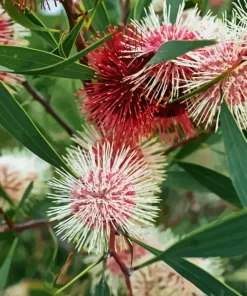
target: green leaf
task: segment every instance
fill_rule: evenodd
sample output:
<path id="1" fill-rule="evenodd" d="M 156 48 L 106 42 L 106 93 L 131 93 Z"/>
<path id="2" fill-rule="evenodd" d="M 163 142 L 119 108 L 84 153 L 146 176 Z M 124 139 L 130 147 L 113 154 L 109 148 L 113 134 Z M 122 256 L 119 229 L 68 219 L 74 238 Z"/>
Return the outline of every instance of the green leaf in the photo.
<path id="1" fill-rule="evenodd" d="M 90 265 L 79 274 L 75 277 L 68 283 L 60 289 L 58 289 L 55 293 L 55 295 L 59 294 L 69 287 L 72 284 L 80 278 L 86 274 L 93 268 L 97 265 L 102 261 L 103 261 L 104 258 L 102 256 L 98 261 Z"/>
<path id="2" fill-rule="evenodd" d="M 80 31 L 84 20 L 82 17 L 79 22 L 76 25 L 69 33 L 64 39 L 61 43 L 61 49 L 64 54 L 65 55 L 61 55 L 58 47 L 51 53 L 58 55 L 60 55 L 64 57 L 68 57 L 70 54 L 73 47 L 74 46 Z"/>
<path id="3" fill-rule="evenodd" d="M 224 218 L 217 220 L 190 233 L 184 236 L 182 240 L 175 244 L 155 258 L 150 260 L 149 263 L 173 257 L 222 257 L 238 256 L 247 253 L 247 212 L 244 210 L 240 212 L 231 214 Z"/>
<path id="4" fill-rule="evenodd" d="M 12 200 L 7 194 L 2 186 L 0 184 L 0 199 L 2 198 L 8 202 L 11 206 L 15 206 L 15 205 Z"/>
<path id="5" fill-rule="evenodd" d="M 100 281 L 97 285 L 95 291 L 94 296 L 109 296 L 111 295 L 109 287 L 106 281 L 102 275 L 102 277 Z"/>
<path id="6" fill-rule="evenodd" d="M 103 38 L 98 41 L 87 47 L 83 50 L 73 55 L 72 57 L 65 59 L 62 61 L 52 65 L 44 67 L 31 70 L 23 71 L 22 74 L 37 75 L 48 75 L 51 73 L 57 73 L 61 70 L 65 69 L 69 67 L 75 62 L 81 58 L 85 56 L 90 52 L 92 51 L 100 45 L 105 42 L 111 37 L 112 37 L 112 34 L 108 34 Z"/>
<path id="7" fill-rule="evenodd" d="M 239 208 L 242 208 L 242 206 L 234 187 L 230 178 L 217 172 L 202 166 L 195 164 L 178 161 L 177 164 L 182 168 L 192 177 L 199 183 L 201 184 L 209 190 L 217 195 L 227 202 L 230 203 Z"/>
<path id="8" fill-rule="evenodd" d="M 62 167 L 69 171 L 67 166 L 53 148 L 42 135 L 28 115 L 18 102 L 14 98 L 9 92 L 2 82 L 0 82 L 0 124 L 14 137 L 21 143 L 38 156 L 52 165 L 56 167 Z"/>
<path id="9" fill-rule="evenodd" d="M 227 155 L 229 171 L 231 179 L 241 201 L 244 207 L 247 207 L 247 156 L 246 158 L 247 150 L 247 145 L 246 141 L 242 132 L 238 127 L 236 122 L 226 104 L 224 100 L 221 109 L 221 125 L 226 154 Z"/>
<path id="10" fill-rule="evenodd" d="M 195 40 L 191 41 L 177 40 L 172 40 L 174 41 L 169 41 L 163 44 L 159 49 L 155 55 L 151 58 L 147 64 L 148 65 L 156 64 L 175 59 L 180 56 L 186 53 L 195 49 L 216 44 L 216 41 L 212 40 Z"/>
<path id="11" fill-rule="evenodd" d="M 183 2 L 183 0 L 166 0 L 166 4 L 168 8 L 169 10 L 170 8 L 170 20 L 171 24 L 175 24 L 176 23 L 177 15 L 179 10 L 179 6 L 181 6 Z"/>
<path id="12" fill-rule="evenodd" d="M 214 296 L 236 296 L 236 295 L 240 296 L 242 295 L 227 285 L 221 282 L 215 278 L 207 272 L 186 260 L 182 259 L 177 259 L 175 260 L 171 259 L 167 259 L 163 261 L 171 267 L 177 272 L 196 286 L 207 295 Z"/>
<path id="13" fill-rule="evenodd" d="M 18 242 L 18 238 L 16 238 L 12 244 L 12 245 L 9 252 L 2 265 L 0 269 L 0 291 L 3 291 L 7 283 L 8 277 L 10 270 L 11 264 L 16 247 Z"/>
<path id="14" fill-rule="evenodd" d="M 169 171 L 169 172 L 166 179 L 162 184 L 162 189 L 168 188 L 175 189 L 183 189 L 191 191 L 200 192 L 210 192 L 208 188 L 207 188 L 201 184 L 194 178 L 184 171 Z"/>
<path id="15" fill-rule="evenodd" d="M 33 188 L 33 182 L 31 182 L 26 189 L 19 204 L 18 205 L 17 209 L 16 210 L 16 214 L 14 215 L 17 215 L 20 210 L 22 210 L 26 201 L 30 195 L 31 192 Z"/>
<path id="16" fill-rule="evenodd" d="M 0 65 L 12 70 L 15 74 L 16 73 L 31 75 L 39 75 L 37 69 L 48 67 L 51 65 L 59 64 L 62 62 L 67 62 L 67 60 L 60 57 L 56 55 L 46 52 L 40 50 L 28 48 L 24 48 L 13 46 L 0 45 Z M 93 78 L 95 73 L 94 70 L 84 65 L 77 63 L 75 63 L 62 69 L 61 68 L 56 72 L 48 71 L 43 75 L 46 76 L 68 78 L 74 79 L 89 80 Z M 11 72 L 7 70 L 1 69 L 2 72 Z"/>
<path id="17" fill-rule="evenodd" d="M 145 9 L 147 10 L 150 4 L 151 4 L 151 0 L 137 0 L 134 7 L 134 12 L 133 16 L 134 20 L 139 20 L 143 17 L 145 16 Z"/>
<path id="18" fill-rule="evenodd" d="M 97 8 L 97 11 L 96 11 L 92 21 L 92 26 L 95 31 L 105 31 L 108 26 L 110 25 L 110 21 L 108 13 L 105 5 L 103 1 Z M 86 0 L 88 1 L 83 1 L 84 8 L 88 11 L 88 16 L 90 20 L 90 16 L 91 18 L 93 13 L 94 15 L 94 9 L 97 4 L 99 0 Z"/>
<path id="19" fill-rule="evenodd" d="M 5 1 L 5 5 L 4 6 L 9 15 L 14 21 L 31 30 L 34 30 L 36 34 L 42 38 L 49 44 L 52 46 L 56 46 L 58 45 L 56 40 L 52 34 L 51 35 L 51 31 L 57 32 L 57 30 L 52 30 L 47 28 L 41 20 L 33 12 L 25 11 L 18 9 L 17 5 L 13 4 L 13 1 Z"/>

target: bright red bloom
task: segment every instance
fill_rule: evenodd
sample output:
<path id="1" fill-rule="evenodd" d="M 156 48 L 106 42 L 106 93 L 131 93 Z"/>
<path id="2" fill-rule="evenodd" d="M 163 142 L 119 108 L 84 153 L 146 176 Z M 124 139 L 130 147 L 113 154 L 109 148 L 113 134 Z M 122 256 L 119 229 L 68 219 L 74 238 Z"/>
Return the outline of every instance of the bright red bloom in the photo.
<path id="1" fill-rule="evenodd" d="M 141 136 L 147 136 L 151 134 L 152 130 L 152 125 L 153 113 L 156 107 L 149 102 L 143 92 L 143 86 L 141 85 L 133 90 L 133 85 L 125 79 L 143 68 L 147 60 L 145 57 L 131 59 L 125 52 L 130 46 L 134 47 L 137 43 L 135 29 L 129 30 L 125 26 L 121 30 L 117 30 L 111 39 L 95 50 L 88 56 L 90 66 L 95 69 L 97 80 L 86 85 L 87 88 L 78 93 L 85 96 L 82 108 L 85 114 L 89 114 L 87 120 L 93 120 L 102 130 L 109 131 L 115 130 L 120 137 L 131 137 L 139 140 Z M 111 27 L 108 31 L 115 32 Z"/>
<path id="2" fill-rule="evenodd" d="M 35 0 L 19 0 L 17 1 L 16 2 L 18 3 L 18 7 L 21 9 L 25 10 L 28 9 L 28 10 L 37 12 L 37 1 Z M 41 0 L 40 3 L 40 5 L 41 9 L 45 9 L 48 8 L 50 10 L 49 0 Z M 57 5 L 57 1 L 59 0 L 53 0 L 55 5 L 56 7 Z M 13 0 L 14 3 L 16 1 L 15 0 Z"/>

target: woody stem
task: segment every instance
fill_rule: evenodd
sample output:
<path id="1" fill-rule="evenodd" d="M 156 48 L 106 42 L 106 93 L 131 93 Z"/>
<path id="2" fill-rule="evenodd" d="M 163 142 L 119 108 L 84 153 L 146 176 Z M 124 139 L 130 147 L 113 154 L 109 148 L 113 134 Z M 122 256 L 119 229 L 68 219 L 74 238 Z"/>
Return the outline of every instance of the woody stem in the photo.
<path id="1" fill-rule="evenodd" d="M 111 228 L 109 244 L 109 247 L 108 252 L 111 257 L 113 257 L 116 262 L 121 270 L 125 277 L 126 286 L 128 290 L 128 296 L 133 296 L 132 288 L 130 280 L 130 274 L 129 270 L 125 264 L 115 250 L 115 241 L 116 231 L 112 226 Z"/>

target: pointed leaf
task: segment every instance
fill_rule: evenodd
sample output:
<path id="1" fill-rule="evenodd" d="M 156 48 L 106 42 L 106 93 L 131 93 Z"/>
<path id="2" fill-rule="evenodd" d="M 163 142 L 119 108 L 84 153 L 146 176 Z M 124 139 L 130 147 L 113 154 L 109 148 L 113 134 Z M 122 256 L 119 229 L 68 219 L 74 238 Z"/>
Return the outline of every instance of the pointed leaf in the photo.
<path id="1" fill-rule="evenodd" d="M 109 296 L 111 295 L 109 287 L 105 279 L 104 278 L 103 276 L 100 281 L 97 285 L 96 287 L 94 296 Z"/>
<path id="2" fill-rule="evenodd" d="M 27 10 L 26 11 L 18 9 L 17 5 L 13 4 L 13 1 L 5 1 L 5 5 L 4 6 L 9 15 L 14 21 L 27 28 L 31 30 L 34 30 L 36 34 L 42 38 L 49 44 L 52 46 L 56 46 L 58 45 L 56 40 L 52 34 L 51 31 L 55 32 L 58 30 L 52 30 L 46 27 L 36 14 Z"/>
<path id="3" fill-rule="evenodd" d="M 26 189 L 19 204 L 18 203 L 18 207 L 17 207 L 15 215 L 17 215 L 18 214 L 20 210 L 22 210 L 24 205 L 26 201 L 30 195 L 33 188 L 33 182 L 30 182 L 30 183 Z"/>
<path id="4" fill-rule="evenodd" d="M 9 92 L 7 88 L 0 81 L 0 124 L 14 137 L 21 143 L 34 153 L 44 160 L 56 167 L 62 167 L 69 171 L 67 166 L 53 148 L 42 135 L 28 115 L 18 102 L 14 98 Z"/>
<path id="5" fill-rule="evenodd" d="M 190 41 L 176 40 L 172 40 L 174 41 L 169 41 L 163 44 L 156 53 L 147 64 L 148 65 L 156 64 L 175 59 L 180 56 L 186 53 L 195 49 L 216 44 L 216 41 L 212 40 L 200 40 Z"/>
<path id="6" fill-rule="evenodd" d="M 201 166 L 196 164 L 178 161 L 177 164 L 182 168 L 192 177 L 198 182 L 208 189 L 210 191 L 214 193 L 220 197 L 227 202 L 230 203 L 239 208 L 242 208 L 242 206 L 234 187 L 230 178 L 210 169 Z"/>
<path id="7" fill-rule="evenodd" d="M 147 11 L 148 8 L 152 1 L 150 0 L 137 0 L 134 7 L 134 12 L 133 16 L 134 20 L 139 20 L 143 17 L 145 16 L 145 10 Z"/>
<path id="8" fill-rule="evenodd" d="M 8 202 L 11 206 L 15 206 L 15 205 L 12 200 L 7 194 L 4 189 L 1 185 L 0 183 L 0 199 L 2 198 Z"/>
<path id="9" fill-rule="evenodd" d="M 16 247 L 18 242 L 18 238 L 16 238 L 13 243 L 9 252 L 2 265 L 0 269 L 0 292 L 3 291 L 7 283 L 8 277 L 10 270 L 11 264 Z"/>
<path id="10" fill-rule="evenodd" d="M 166 0 L 166 4 L 168 8 L 170 11 L 170 20 L 171 24 L 175 24 L 176 22 L 177 17 L 180 5 L 181 6 L 183 2 L 183 0 Z"/>
<path id="11" fill-rule="evenodd" d="M 227 157 L 230 176 L 234 186 L 242 203 L 244 207 L 247 207 L 247 143 L 242 132 L 238 127 L 236 122 L 226 104 L 224 100 L 221 109 L 221 125 L 223 136 L 224 143 Z"/>

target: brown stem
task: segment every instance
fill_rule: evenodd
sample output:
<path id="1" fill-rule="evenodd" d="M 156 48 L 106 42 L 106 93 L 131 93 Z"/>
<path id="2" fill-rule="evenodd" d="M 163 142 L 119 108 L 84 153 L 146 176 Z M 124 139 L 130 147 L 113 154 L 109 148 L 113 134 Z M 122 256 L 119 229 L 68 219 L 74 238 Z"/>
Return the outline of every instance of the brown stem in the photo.
<path id="1" fill-rule="evenodd" d="M 69 124 L 63 120 L 60 116 L 53 108 L 50 104 L 48 100 L 45 98 L 43 96 L 40 92 L 31 85 L 28 81 L 24 81 L 22 84 L 26 89 L 32 96 L 34 100 L 39 102 L 45 109 L 62 127 L 71 137 L 75 132 Z"/>
<path id="2" fill-rule="evenodd" d="M 126 2 L 122 1 L 122 6 L 123 16 L 122 21 L 125 25 L 126 24 L 129 16 L 130 10 L 130 0 L 126 0 L 124 1 Z"/>
<path id="3" fill-rule="evenodd" d="M 0 229 L 0 233 L 4 232 L 9 230 L 17 232 L 21 232 L 25 230 L 38 228 L 49 225 L 51 223 L 46 219 L 39 219 L 35 220 L 31 220 L 24 222 L 16 224 L 12 224 L 12 221 L 10 226 L 5 219 L 6 225 L 1 226 Z"/>
<path id="4" fill-rule="evenodd" d="M 6 223 L 6 227 L 7 225 L 8 229 L 12 229 L 13 228 L 13 224 L 11 220 L 10 220 L 6 214 L 2 209 L 1 207 L 0 210 L 0 215 L 2 215 Z"/>
<path id="5" fill-rule="evenodd" d="M 212 127 L 206 130 L 201 131 L 199 132 L 194 136 L 184 140 L 178 142 L 173 144 L 173 145 L 164 151 L 164 154 L 167 155 L 169 154 L 178 148 L 187 144 L 191 142 L 193 142 L 197 140 L 200 136 L 205 135 L 212 133 L 215 129 L 215 126 L 212 126 Z"/>
<path id="6" fill-rule="evenodd" d="M 125 264 L 115 250 L 115 241 L 116 231 L 112 226 L 110 234 L 109 247 L 108 252 L 110 256 L 114 258 L 116 262 L 119 266 L 121 270 L 125 277 L 126 285 L 129 293 L 128 296 L 133 296 L 132 288 L 130 280 L 130 274 L 129 270 Z"/>

